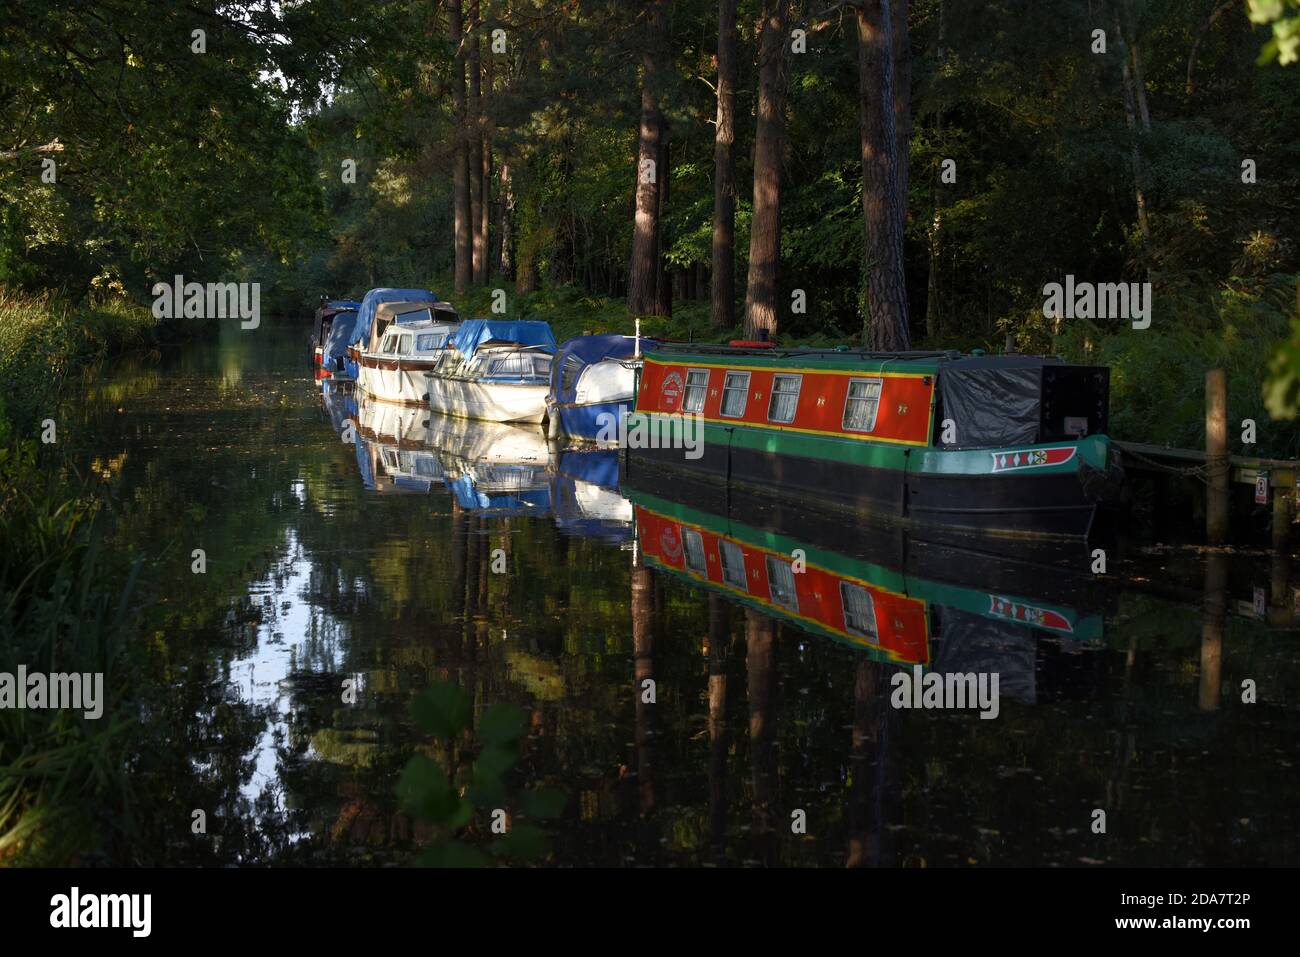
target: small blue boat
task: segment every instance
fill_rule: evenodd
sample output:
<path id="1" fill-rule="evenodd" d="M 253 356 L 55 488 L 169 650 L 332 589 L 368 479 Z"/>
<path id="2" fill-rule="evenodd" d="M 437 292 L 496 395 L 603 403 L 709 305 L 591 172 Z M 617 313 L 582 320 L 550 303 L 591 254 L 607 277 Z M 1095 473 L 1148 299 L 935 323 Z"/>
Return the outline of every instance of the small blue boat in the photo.
<path id="1" fill-rule="evenodd" d="M 653 340 L 615 334 L 576 337 L 565 342 L 560 348 L 552 365 L 548 413 L 555 429 L 575 438 L 599 443 L 607 446 L 616 444 L 620 419 L 632 407 L 638 366 L 642 349 L 657 345 Z"/>

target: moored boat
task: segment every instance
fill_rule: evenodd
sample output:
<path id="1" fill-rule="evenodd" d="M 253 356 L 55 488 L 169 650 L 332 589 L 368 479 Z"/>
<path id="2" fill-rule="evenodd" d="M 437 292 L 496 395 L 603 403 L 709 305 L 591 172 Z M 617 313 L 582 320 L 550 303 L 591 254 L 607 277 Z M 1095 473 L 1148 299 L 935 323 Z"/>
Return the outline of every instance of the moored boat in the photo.
<path id="1" fill-rule="evenodd" d="M 373 311 L 372 326 L 367 338 L 367 345 L 358 352 L 358 383 L 364 391 L 382 401 L 425 408 L 428 400 L 427 374 L 435 368 L 448 347 L 448 340 L 459 326 L 458 318 L 448 303 L 396 301 L 378 304 Z"/>
<path id="2" fill-rule="evenodd" d="M 352 300 L 330 300 L 323 297 L 314 317 L 311 339 L 313 365 L 332 372 L 332 364 L 328 361 L 325 347 L 336 321 L 342 315 L 344 323 L 353 319 L 360 306 L 359 302 Z"/>
<path id="3" fill-rule="evenodd" d="M 630 410 L 635 396 L 636 376 L 642 350 L 657 345 L 656 341 L 621 335 L 576 336 L 562 344 L 552 365 L 550 393 L 548 397 L 548 416 L 553 434 L 563 433 L 575 438 L 610 446 L 617 444 L 617 430 L 620 419 Z"/>
<path id="4" fill-rule="evenodd" d="M 363 297 L 357 311 L 357 319 L 345 344 L 346 354 L 342 364 L 342 374 L 357 380 L 359 372 L 359 360 L 361 352 L 369 346 L 374 325 L 376 307 L 384 303 L 407 302 L 426 304 L 439 302 L 438 297 L 428 289 L 414 289 L 381 287 L 369 290 Z"/>
<path id="5" fill-rule="evenodd" d="M 555 340 L 547 322 L 470 320 L 463 323 L 449 341 L 449 347 L 436 368 L 427 375 L 429 406 L 433 413 L 508 423 L 540 423 L 545 418 Z"/>
<path id="6" fill-rule="evenodd" d="M 1068 365 L 1053 357 L 954 353 L 876 353 L 846 350 L 789 350 L 695 346 L 661 347 L 646 353 L 634 412 L 628 417 L 626 470 L 661 465 L 690 467 L 729 485 L 746 486 L 782 498 L 854 510 L 899 522 L 933 525 L 982 535 L 1087 538 L 1100 505 L 1117 500 L 1123 479 L 1108 437 L 1108 369 Z"/>

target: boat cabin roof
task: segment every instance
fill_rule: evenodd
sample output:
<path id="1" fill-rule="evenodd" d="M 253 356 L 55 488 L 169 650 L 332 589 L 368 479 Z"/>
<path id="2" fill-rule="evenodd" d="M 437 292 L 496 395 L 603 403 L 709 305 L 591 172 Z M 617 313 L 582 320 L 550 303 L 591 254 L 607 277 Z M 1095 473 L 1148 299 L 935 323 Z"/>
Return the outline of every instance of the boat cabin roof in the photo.
<path id="1" fill-rule="evenodd" d="M 832 349 L 800 348 L 749 348 L 710 344 L 660 343 L 647 346 L 644 351 L 647 359 L 654 361 L 727 367 L 827 369 L 849 369 L 865 371 L 903 371 L 915 373 L 937 373 L 941 369 L 972 371 L 983 369 L 995 370 L 1026 369 L 1062 363 L 1060 357 L 1016 354 L 1000 355 L 965 353 L 954 350 L 932 351 L 886 352 L 844 347 Z"/>

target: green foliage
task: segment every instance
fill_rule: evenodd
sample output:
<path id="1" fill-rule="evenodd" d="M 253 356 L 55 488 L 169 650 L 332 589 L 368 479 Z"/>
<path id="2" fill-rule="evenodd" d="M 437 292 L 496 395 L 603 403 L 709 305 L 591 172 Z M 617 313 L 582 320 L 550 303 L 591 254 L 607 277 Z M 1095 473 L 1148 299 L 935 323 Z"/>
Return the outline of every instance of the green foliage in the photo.
<path id="1" fill-rule="evenodd" d="M 494 813 L 516 804 L 525 817 L 543 820 L 560 816 L 567 800 L 563 793 L 549 788 L 525 790 L 512 796 L 506 780 L 519 759 L 520 742 L 525 732 L 524 712 L 516 705 L 498 702 L 484 711 L 472 736 L 478 752 L 471 765 L 453 781 L 438 761 L 426 754 L 416 754 L 408 760 L 398 782 L 398 792 L 403 808 L 434 827 L 435 839 L 419 856 L 419 865 L 435 867 L 481 867 L 491 860 L 482 850 L 462 840 L 478 812 Z M 470 739 L 474 702 L 458 685 L 442 681 L 423 691 L 411 703 L 411 716 L 423 731 L 447 744 L 449 754 L 456 743 Z M 535 824 L 512 821 L 505 835 L 491 839 L 489 854 L 514 864 L 539 860 L 546 852 L 545 834 Z"/>
<path id="2" fill-rule="evenodd" d="M 1249 15 L 1252 22 L 1258 24 L 1271 25 L 1273 35 L 1263 48 L 1259 60 L 1261 66 L 1275 61 L 1284 66 L 1300 60 L 1300 0 L 1248 0 Z"/>

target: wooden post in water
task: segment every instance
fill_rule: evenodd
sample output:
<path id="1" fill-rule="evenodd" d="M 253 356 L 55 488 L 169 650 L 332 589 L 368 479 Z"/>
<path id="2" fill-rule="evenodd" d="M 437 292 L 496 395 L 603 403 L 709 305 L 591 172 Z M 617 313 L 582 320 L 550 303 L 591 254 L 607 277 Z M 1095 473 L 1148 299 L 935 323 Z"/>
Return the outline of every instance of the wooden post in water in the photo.
<path id="1" fill-rule="evenodd" d="M 1275 551 L 1282 552 L 1286 550 L 1291 521 L 1290 501 L 1294 489 L 1284 486 L 1273 486 L 1272 491 L 1272 546 Z"/>
<path id="2" fill-rule="evenodd" d="M 1207 540 L 1212 545 L 1222 544 L 1227 540 L 1229 525 L 1229 458 L 1227 444 L 1227 393 L 1226 374 L 1223 369 L 1213 369 L 1206 372 L 1206 462 L 1208 483 L 1206 517 Z"/>
<path id="3" fill-rule="evenodd" d="M 1220 552 L 1207 555 L 1205 569 L 1199 685 L 1199 708 L 1203 711 L 1213 711 L 1218 709 L 1221 692 L 1222 676 L 1222 647 L 1226 621 L 1227 599 L 1227 557 Z"/>

